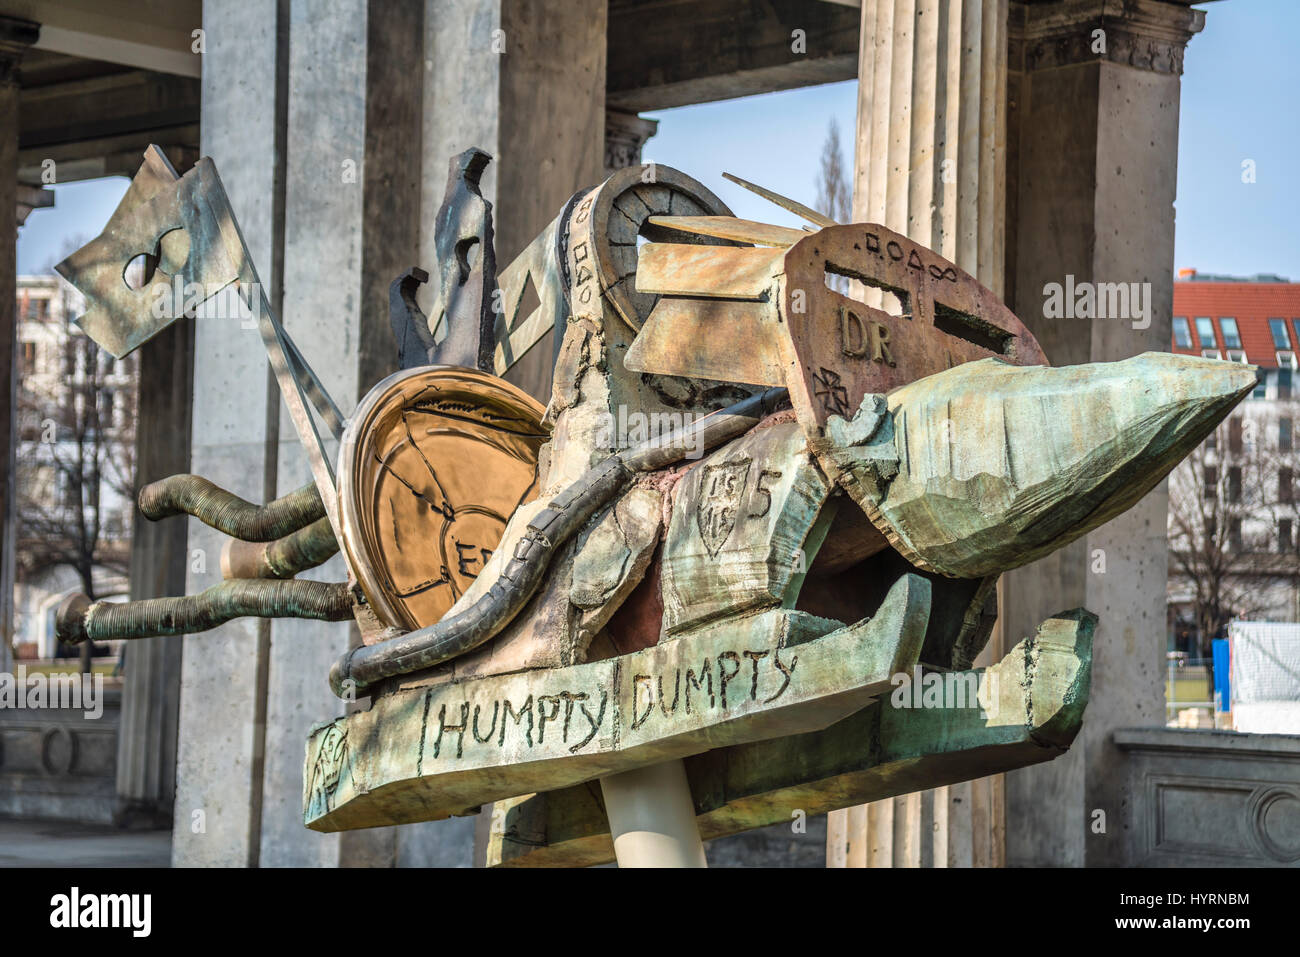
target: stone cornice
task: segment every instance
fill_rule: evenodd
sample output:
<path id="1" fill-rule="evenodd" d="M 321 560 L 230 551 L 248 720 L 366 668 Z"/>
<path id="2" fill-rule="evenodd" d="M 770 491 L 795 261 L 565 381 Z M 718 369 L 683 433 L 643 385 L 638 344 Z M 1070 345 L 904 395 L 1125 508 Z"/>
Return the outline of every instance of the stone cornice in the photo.
<path id="1" fill-rule="evenodd" d="M 18 66 L 25 51 L 38 40 L 41 26 L 34 22 L 10 17 L 0 16 L 0 85 L 15 85 L 18 79 Z"/>
<path id="2" fill-rule="evenodd" d="M 1034 71 L 1097 61 L 1113 62 L 1155 72 L 1179 75 L 1183 72 L 1183 53 L 1188 40 L 1204 27 L 1204 11 L 1155 0 L 1064 0 L 1056 4 L 1026 6 L 1014 3 L 1009 22 L 1009 67 L 1017 71 Z M 1105 52 L 1094 52 L 1094 30 L 1104 30 Z"/>

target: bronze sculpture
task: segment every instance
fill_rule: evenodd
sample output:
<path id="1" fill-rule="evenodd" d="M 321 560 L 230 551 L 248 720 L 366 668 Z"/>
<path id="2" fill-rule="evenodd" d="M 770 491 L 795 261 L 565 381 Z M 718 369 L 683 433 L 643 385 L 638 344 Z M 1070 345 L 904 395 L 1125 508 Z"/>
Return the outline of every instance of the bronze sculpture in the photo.
<path id="1" fill-rule="evenodd" d="M 739 220 L 703 185 L 668 167 L 626 169 L 573 198 L 518 260 L 495 276 L 490 207 L 476 189 L 487 155 L 473 149 L 454 159 L 438 231 L 438 306 L 430 323 L 415 305 L 416 268 L 394 281 L 390 302 L 403 371 L 378 384 L 346 421 L 268 309 L 210 161 L 178 179 L 152 153 L 107 231 L 60 267 L 92 303 L 82 325 L 118 355 L 165 326 L 114 285 L 120 265 L 144 247 L 165 282 L 179 275 L 214 291 L 234 282 L 255 312 L 283 393 L 313 464 L 314 485 L 259 509 L 185 475 L 142 492 L 146 517 L 188 512 L 247 542 L 229 551 L 230 581 L 199 596 L 110 607 L 73 600 L 59 614 L 66 640 L 190 633 L 242 614 L 357 620 L 364 643 L 336 662 L 329 681 L 341 698 L 371 695 L 371 708 L 319 726 L 309 742 L 304 784 L 304 820 L 321 831 L 425 820 L 515 800 L 494 852 L 497 863 L 596 860 L 607 836 L 586 832 L 568 844 L 546 830 L 560 803 L 578 806 L 582 782 L 671 759 L 727 755 L 780 768 L 782 783 L 752 771 L 696 806 L 722 833 L 770 822 L 795 790 L 806 808 L 841 807 L 888 787 L 928 786 L 1052 757 L 1072 740 L 1086 703 L 1092 616 L 1080 609 L 1055 616 L 991 670 L 971 670 L 993 627 L 997 575 L 1052 551 L 1130 507 L 1216 425 L 1256 382 L 1250 367 L 1162 354 L 1052 370 L 1030 332 L 995 296 L 951 263 L 879 225 L 838 224 L 769 193 L 816 228 L 796 230 Z M 929 728 L 878 706 L 895 677 L 915 670 L 972 675 L 980 705 L 951 727 Z M 554 391 L 545 409 L 498 378 L 551 328 L 558 333 Z M 925 772 L 919 780 L 884 769 L 882 753 L 856 755 L 865 722 L 891 738 Z M 295 581 L 292 575 L 331 556 L 341 543 L 351 572 L 348 584 Z M 837 275 L 896 298 L 896 315 L 827 285 Z M 800 766 L 782 747 L 837 753 L 839 771 Z M 342 441 L 337 474 L 310 410 Z M 532 314 L 519 315 L 529 280 L 541 295 Z M 1034 676 L 999 688 L 991 675 Z"/>

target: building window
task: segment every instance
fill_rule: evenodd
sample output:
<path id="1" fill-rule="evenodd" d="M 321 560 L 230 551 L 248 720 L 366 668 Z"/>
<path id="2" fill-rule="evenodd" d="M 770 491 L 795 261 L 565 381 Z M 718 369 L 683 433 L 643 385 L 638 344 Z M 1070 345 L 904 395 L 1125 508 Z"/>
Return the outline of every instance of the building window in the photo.
<path id="1" fill-rule="evenodd" d="M 1293 482 L 1293 474 L 1291 469 L 1287 467 L 1283 467 L 1279 469 L 1278 478 L 1278 500 L 1282 503 L 1290 503 L 1294 501 Z"/>
<path id="2" fill-rule="evenodd" d="M 1241 454 L 1243 447 L 1243 421 L 1240 415 L 1230 417 L 1228 424 L 1228 446 L 1230 453 L 1237 454 Z"/>
<path id="3" fill-rule="evenodd" d="M 1242 521 L 1240 517 L 1229 518 L 1228 537 L 1230 547 L 1235 550 L 1242 550 Z"/>
<path id="4" fill-rule="evenodd" d="M 1281 400 L 1291 399 L 1293 375 L 1291 368 L 1283 367 L 1278 370 L 1277 377 L 1277 398 Z"/>
<path id="5" fill-rule="evenodd" d="M 1227 317 L 1221 317 L 1219 321 L 1221 331 L 1226 349 L 1241 349 L 1242 346 L 1238 328 L 1235 318 Z"/>
<path id="6" fill-rule="evenodd" d="M 1212 452 L 1217 450 L 1217 430 L 1211 432 L 1207 437 L 1205 441 L 1205 449 Z"/>
<path id="7" fill-rule="evenodd" d="M 1279 553 L 1290 553 L 1293 549 L 1292 521 L 1289 519 L 1280 519 L 1278 525 L 1278 549 Z"/>
<path id="8" fill-rule="evenodd" d="M 1278 446 L 1281 451 L 1292 451 L 1292 420 L 1288 417 L 1279 418 L 1278 427 Z"/>
<path id="9" fill-rule="evenodd" d="M 1195 321 L 1199 345 L 1203 349 L 1217 349 L 1217 344 L 1214 331 L 1213 322 L 1210 317 L 1197 317 Z"/>
<path id="10" fill-rule="evenodd" d="M 1266 398 L 1267 384 L 1266 378 L 1268 374 L 1264 373 L 1259 376 L 1254 390 L 1251 395 L 1251 399 L 1262 399 Z"/>
<path id="11" fill-rule="evenodd" d="M 1242 481 L 1242 469 L 1238 466 L 1233 466 L 1228 469 L 1227 479 L 1228 477 L 1227 500 L 1232 503 L 1237 503 L 1241 501 Z"/>
<path id="12" fill-rule="evenodd" d="M 1269 318 L 1269 325 L 1275 349 L 1280 350 L 1287 350 L 1291 349 L 1291 344 L 1285 320 L 1280 318 Z"/>
<path id="13" fill-rule="evenodd" d="M 1203 470 L 1204 497 L 1207 501 L 1216 499 L 1217 476 L 1217 468 L 1213 465 L 1204 465 Z"/>
<path id="14" fill-rule="evenodd" d="M 21 343 L 21 362 L 20 375 L 25 376 L 35 375 L 37 359 L 37 343 L 29 341 L 25 341 Z"/>
<path id="15" fill-rule="evenodd" d="M 1174 344 L 1178 348 L 1185 349 L 1189 349 L 1193 348 L 1189 324 L 1186 317 L 1173 317 Z"/>

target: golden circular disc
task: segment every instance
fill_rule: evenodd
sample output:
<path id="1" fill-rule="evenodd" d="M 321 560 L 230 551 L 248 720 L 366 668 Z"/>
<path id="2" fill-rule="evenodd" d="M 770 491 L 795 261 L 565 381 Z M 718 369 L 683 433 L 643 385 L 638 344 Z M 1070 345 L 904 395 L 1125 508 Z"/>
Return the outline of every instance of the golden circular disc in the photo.
<path id="1" fill-rule="evenodd" d="M 537 453 L 546 438 L 542 404 L 506 381 L 478 370 L 445 366 L 427 366 L 396 373 L 379 383 L 362 401 L 343 434 L 339 460 L 338 493 L 343 545 L 350 565 L 375 614 L 386 624 L 410 630 L 436 623 L 464 593 L 499 543 L 506 523 L 516 508 L 536 495 Z"/>

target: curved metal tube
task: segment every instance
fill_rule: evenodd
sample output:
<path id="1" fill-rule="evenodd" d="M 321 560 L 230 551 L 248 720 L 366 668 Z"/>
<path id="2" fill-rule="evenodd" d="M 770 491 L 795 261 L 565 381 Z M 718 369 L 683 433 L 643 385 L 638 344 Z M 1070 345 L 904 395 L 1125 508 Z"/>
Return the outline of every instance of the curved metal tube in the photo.
<path id="1" fill-rule="evenodd" d="M 352 618 L 353 598 L 348 584 L 313 581 L 230 580 L 216 585 L 197 595 L 151 599 L 121 603 L 100 601 L 92 603 L 85 595 L 73 595 L 62 604 L 56 616 L 56 633 L 61 640 L 71 643 L 189 634 L 208 630 L 235 618 L 249 616 L 272 618 L 293 617 L 329 621 L 342 621 Z"/>
<path id="2" fill-rule="evenodd" d="M 325 509 L 316 486 L 312 483 L 261 506 L 254 505 L 197 475 L 179 474 L 147 485 L 139 492 L 139 507 L 144 516 L 153 521 L 179 514 L 192 515 L 212 527 L 241 540 L 263 542 L 278 539 L 325 516 Z"/>
<path id="3" fill-rule="evenodd" d="M 309 525 L 272 542 L 258 543 L 232 539 L 225 542 L 221 558 L 222 574 L 225 579 L 290 579 L 303 570 L 320 565 L 339 551 L 339 544 L 328 518 L 321 518 Z"/>
<path id="4" fill-rule="evenodd" d="M 692 425 L 604 459 L 558 495 L 529 524 L 504 570 L 484 595 L 464 611 L 407 634 L 399 632 L 377 644 L 355 648 L 336 661 L 330 670 L 330 684 L 336 695 L 359 691 L 383 679 L 429 668 L 474 649 L 500 632 L 534 595 L 557 549 L 628 485 L 636 473 L 662 468 L 681 460 L 693 450 L 711 448 L 747 432 L 789 395 L 785 388 L 776 388 L 757 394 L 734 405 L 696 420 Z"/>

